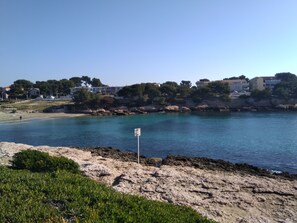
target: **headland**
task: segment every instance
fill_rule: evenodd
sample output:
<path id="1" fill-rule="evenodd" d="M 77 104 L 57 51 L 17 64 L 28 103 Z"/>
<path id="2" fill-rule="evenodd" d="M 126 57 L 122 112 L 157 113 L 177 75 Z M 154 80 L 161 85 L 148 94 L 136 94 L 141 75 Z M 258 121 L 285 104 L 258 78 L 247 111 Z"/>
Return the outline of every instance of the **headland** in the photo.
<path id="1" fill-rule="evenodd" d="M 141 158 L 141 165 L 131 161 L 135 160 L 135 154 L 120 151 L 107 148 L 86 148 L 80 149 L 76 148 L 40 146 L 36 147 L 28 145 L 3 142 L 0 145 L 0 159 L 2 164 L 7 164 L 14 154 L 22 150 L 31 149 L 43 151 L 47 152 L 51 155 L 60 156 L 64 156 L 77 162 L 85 175 L 95 180 L 105 183 L 120 192 L 139 195 L 155 200 L 159 200 L 172 203 L 189 206 L 206 216 L 219 222 L 297 222 L 297 216 L 296 211 L 297 207 L 297 180 L 295 175 L 278 175 L 256 168 L 249 166 L 242 167 L 222 161 L 205 160 L 200 158 L 170 157 L 164 160 L 150 158 L 150 159 Z"/>

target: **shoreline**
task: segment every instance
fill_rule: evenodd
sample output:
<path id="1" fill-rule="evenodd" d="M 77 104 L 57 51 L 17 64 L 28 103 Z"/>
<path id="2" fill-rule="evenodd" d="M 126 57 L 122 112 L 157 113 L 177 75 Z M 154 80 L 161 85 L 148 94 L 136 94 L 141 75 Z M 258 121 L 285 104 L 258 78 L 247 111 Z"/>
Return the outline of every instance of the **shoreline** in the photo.
<path id="1" fill-rule="evenodd" d="M 141 165 L 131 161 L 130 159 L 136 159 L 135 153 L 129 152 L 121 152 L 117 150 L 105 147 L 98 153 L 99 148 L 81 148 L 38 146 L 34 146 L 22 144 L 0 142 L 0 160 L 8 162 L 16 152 L 29 149 L 43 151 L 55 156 L 64 156 L 73 160 L 79 164 L 83 174 L 95 180 L 106 184 L 119 192 L 143 196 L 149 199 L 189 206 L 203 215 L 222 223 L 236 222 L 240 223 L 255 222 L 297 222 L 297 179 L 288 179 L 284 177 L 274 177 L 243 171 L 237 171 L 234 165 L 235 171 L 229 171 L 221 168 L 213 168 L 222 161 L 214 162 L 208 159 L 210 168 L 205 168 L 201 165 L 172 165 L 168 162 L 158 166 L 150 165 L 143 165 L 143 161 L 148 162 L 151 158 L 141 158 Z M 174 161 L 182 161 L 186 164 L 190 164 L 189 160 L 182 158 Z M 122 153 L 127 153 L 126 157 Z"/>
<path id="2" fill-rule="evenodd" d="M 254 106 L 233 108 L 226 106 L 219 106 L 201 105 L 194 107 L 188 106 L 190 107 L 174 105 L 162 106 L 154 106 L 152 105 L 136 107 L 128 107 L 124 106 L 109 108 L 107 109 L 101 108 L 94 110 L 78 110 L 71 112 L 63 111 L 65 112 L 55 112 L 54 108 L 52 112 L 41 112 L 29 110 L 20 110 L 15 112 L 3 111 L 5 110 L 0 111 L 0 122 L 5 123 L 21 121 L 28 121 L 36 119 L 40 120 L 41 119 L 64 118 L 76 117 L 85 116 L 119 116 L 138 115 L 143 114 L 166 113 L 179 113 L 192 114 L 190 113 L 199 114 L 205 114 L 209 113 L 218 114 L 226 114 L 248 112 L 290 112 L 297 112 L 297 104 L 294 106 L 290 105 L 283 105 L 276 107 L 265 106 L 261 107 L 252 107 Z"/>
<path id="3" fill-rule="evenodd" d="M 142 165 L 159 167 L 163 165 L 173 166 L 190 167 L 197 169 L 201 169 L 217 171 L 223 171 L 236 173 L 243 174 L 248 174 L 256 176 L 262 176 L 274 178 L 279 178 L 293 180 L 297 180 L 297 174 L 290 173 L 281 171 L 276 171 L 262 168 L 245 163 L 234 163 L 227 161 L 218 159 L 214 159 L 203 157 L 192 157 L 177 155 L 169 155 L 164 158 L 154 157 L 146 157 L 142 155 L 140 157 L 140 164 Z M 87 147 L 74 147 L 77 149 L 85 151 L 90 151 L 94 155 L 119 160 L 125 162 L 137 162 L 137 153 L 118 149 L 110 147 L 97 147 L 93 148 Z"/>
<path id="4" fill-rule="evenodd" d="M 52 119 L 61 118 L 69 118 L 74 117 L 87 116 L 87 114 L 75 113 L 54 113 L 34 112 L 21 112 L 19 111 L 15 113 L 12 113 L 0 111 L 0 123 L 23 122 L 22 121 L 42 120 Z M 19 118 L 22 117 L 21 119 Z"/>
<path id="5" fill-rule="evenodd" d="M 205 114 L 210 113 L 225 114 L 234 113 L 257 112 L 255 113 L 264 112 L 297 112 L 297 103 L 296 106 L 289 106 L 285 105 L 277 107 L 265 107 L 267 106 L 259 107 L 250 106 L 248 107 L 241 107 L 233 108 L 226 106 L 213 106 L 203 105 L 194 107 L 190 106 L 169 105 L 167 106 L 154 106 L 152 105 L 136 107 L 130 107 L 124 106 L 108 108 L 102 108 L 91 110 L 93 109 L 83 110 L 76 110 L 75 112 L 83 114 L 87 114 L 93 116 L 122 116 L 143 114 L 164 113 L 196 113 Z"/>
<path id="6" fill-rule="evenodd" d="M 293 110 L 271 110 L 251 111 L 245 110 L 247 111 L 216 111 L 212 110 L 196 111 L 147 111 L 135 112 L 125 111 L 121 112 L 115 111 L 117 112 L 112 112 L 105 110 L 108 112 L 75 112 L 71 113 L 63 112 L 51 112 L 47 113 L 43 112 L 34 112 L 34 113 L 23 111 L 25 112 L 21 112 L 11 113 L 0 111 L 0 123 L 14 123 L 23 121 L 42 120 L 62 118 L 84 117 L 105 116 L 123 116 L 134 115 L 157 114 L 175 114 L 173 113 L 180 114 L 199 114 L 204 115 L 208 113 L 215 114 L 230 114 L 234 113 L 253 112 L 259 113 L 262 112 L 274 112 L 272 113 L 284 112 L 297 113 L 297 111 Z M 20 120 L 20 116 L 22 117 Z"/>

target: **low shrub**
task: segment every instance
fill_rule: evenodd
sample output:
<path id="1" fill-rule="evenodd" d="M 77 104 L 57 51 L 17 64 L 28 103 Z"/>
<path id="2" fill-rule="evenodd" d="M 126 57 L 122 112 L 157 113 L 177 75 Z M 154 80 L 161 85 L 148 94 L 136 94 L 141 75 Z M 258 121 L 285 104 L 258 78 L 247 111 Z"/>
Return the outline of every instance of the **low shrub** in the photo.
<path id="1" fill-rule="evenodd" d="M 74 173 L 79 173 L 79 165 L 75 162 L 74 161 L 64 157 L 53 157 L 51 156 L 47 153 L 39 151 L 33 150 L 25 150 L 15 154 L 11 163 L 12 164 L 12 168 L 17 169 L 26 169 L 35 172 L 51 172 L 59 170 L 63 170 Z"/>
<path id="2" fill-rule="evenodd" d="M 93 222 L 104 223 L 110 222 L 151 223 L 185 223 L 215 223 L 203 217 L 190 208 L 166 203 L 148 200 L 142 197 L 129 195 L 117 192 L 111 188 L 78 174 L 74 174 L 64 171 L 59 171 L 52 173 L 42 173 L 30 172 L 26 170 L 13 170 L 0 166 L 0 222 L 6 223 L 13 222 L 21 223 L 34 222 L 45 222 L 58 223 L 73 222 L 89 223 Z"/>

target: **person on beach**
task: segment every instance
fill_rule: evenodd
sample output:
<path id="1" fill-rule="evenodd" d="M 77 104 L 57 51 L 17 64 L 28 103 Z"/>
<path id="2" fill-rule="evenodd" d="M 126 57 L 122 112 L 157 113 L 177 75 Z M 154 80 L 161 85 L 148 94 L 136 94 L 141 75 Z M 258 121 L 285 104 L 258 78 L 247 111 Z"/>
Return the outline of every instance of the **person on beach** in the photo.
<path id="1" fill-rule="evenodd" d="M 22 120 L 22 116 L 20 116 L 20 120 Z"/>

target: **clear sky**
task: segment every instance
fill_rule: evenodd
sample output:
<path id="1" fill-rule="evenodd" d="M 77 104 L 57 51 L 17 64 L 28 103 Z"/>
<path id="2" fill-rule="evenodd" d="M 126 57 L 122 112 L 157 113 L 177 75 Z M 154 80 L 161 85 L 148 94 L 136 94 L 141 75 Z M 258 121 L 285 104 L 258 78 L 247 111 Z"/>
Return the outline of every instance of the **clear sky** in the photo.
<path id="1" fill-rule="evenodd" d="M 244 75 L 248 77 L 272 75 L 279 72 L 291 72 L 297 74 L 297 0 L 292 0 L 0 0 L 0 86 L 11 85 L 15 79 L 26 79 L 31 81 L 68 78 L 85 75 L 92 77 L 100 78 L 103 83 L 110 85 L 125 85 L 144 82 L 157 82 L 189 80 L 193 83 L 202 78 L 207 78 L 215 80 L 233 76 Z"/>

